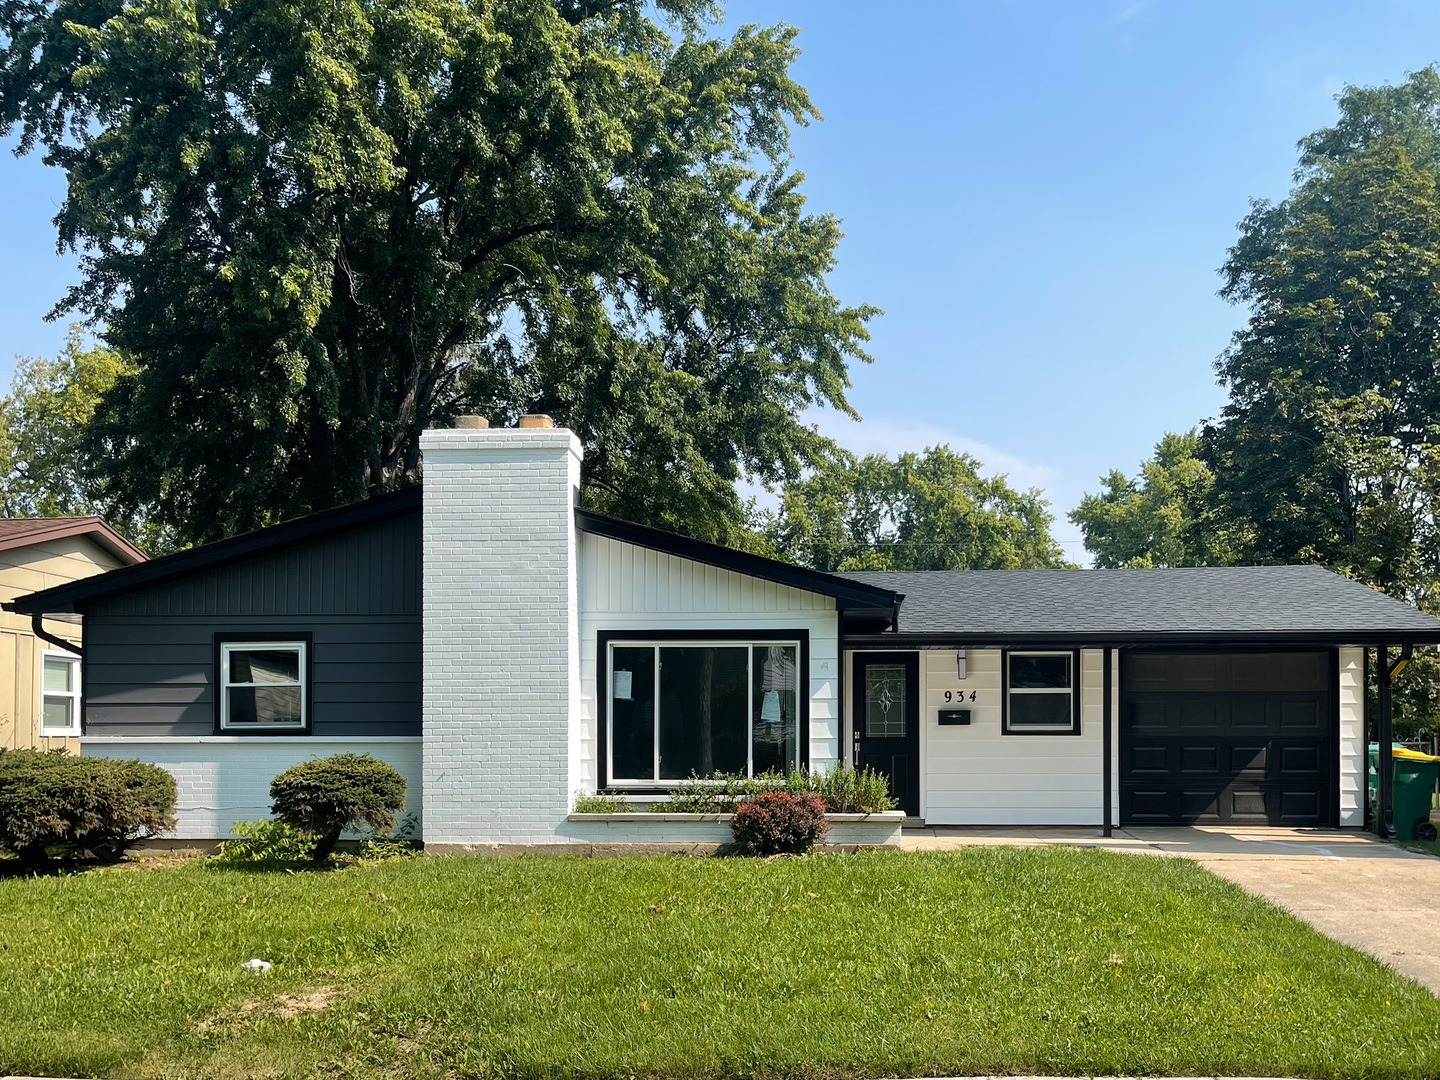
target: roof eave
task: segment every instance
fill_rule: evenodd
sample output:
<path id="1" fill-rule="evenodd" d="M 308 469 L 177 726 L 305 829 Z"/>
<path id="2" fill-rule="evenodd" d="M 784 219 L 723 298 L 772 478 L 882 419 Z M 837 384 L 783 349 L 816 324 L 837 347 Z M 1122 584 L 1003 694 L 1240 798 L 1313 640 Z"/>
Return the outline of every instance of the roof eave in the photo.
<path id="1" fill-rule="evenodd" d="M 982 648 L 986 647 L 1071 648 L 1076 647 L 1250 644 L 1308 644 L 1330 646 L 1390 646 L 1404 644 L 1440 644 L 1440 629 L 1409 629 L 1385 630 L 1273 630 L 1171 631 L 997 632 L 914 633 L 898 632 L 846 635 L 847 646 L 926 647 Z"/>

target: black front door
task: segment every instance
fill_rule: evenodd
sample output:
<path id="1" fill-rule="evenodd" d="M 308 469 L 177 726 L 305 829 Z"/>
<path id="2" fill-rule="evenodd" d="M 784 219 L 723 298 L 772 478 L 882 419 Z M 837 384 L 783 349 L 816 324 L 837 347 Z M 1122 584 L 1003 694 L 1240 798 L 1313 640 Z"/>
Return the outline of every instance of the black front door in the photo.
<path id="1" fill-rule="evenodd" d="M 854 658 L 853 721 L 856 768 L 872 768 L 889 778 L 891 791 L 900 806 L 908 815 L 919 816 L 919 694 L 918 655 L 914 653 L 857 653 Z"/>

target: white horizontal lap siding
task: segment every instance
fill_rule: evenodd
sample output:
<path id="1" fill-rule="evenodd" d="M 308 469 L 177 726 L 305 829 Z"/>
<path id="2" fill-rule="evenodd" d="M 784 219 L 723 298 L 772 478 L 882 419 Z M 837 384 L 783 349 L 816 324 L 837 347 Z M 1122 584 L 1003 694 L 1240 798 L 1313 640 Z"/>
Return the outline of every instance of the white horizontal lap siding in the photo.
<path id="1" fill-rule="evenodd" d="M 119 736 L 81 738 L 81 756 L 135 759 L 166 768 L 177 781 L 177 827 L 166 836 L 184 840 L 211 841 L 227 838 L 236 822 L 270 817 L 269 785 L 276 775 L 298 762 L 341 753 L 368 753 L 394 766 L 407 780 L 404 813 L 414 815 L 418 837 L 422 802 L 422 750 L 420 736 L 370 737 L 202 736 Z"/>
<path id="2" fill-rule="evenodd" d="M 1368 775 L 1364 729 L 1364 694 L 1363 689 L 1364 649 L 1359 647 L 1342 647 L 1339 651 L 1339 825 L 1343 827 L 1363 827 Z"/>
<path id="3" fill-rule="evenodd" d="M 755 631 L 758 638 L 777 631 L 808 630 L 810 655 L 809 734 L 811 767 L 828 769 L 839 755 L 839 665 L 836 614 L 832 598 L 605 537 L 582 533 L 580 537 L 579 574 L 581 661 L 581 737 L 579 769 L 583 787 L 593 791 L 599 783 L 599 705 L 597 688 L 604 660 L 597 652 L 600 631 L 693 631 L 699 639 L 708 631 Z"/>
<path id="4" fill-rule="evenodd" d="M 1080 668 L 1081 735 L 1001 735 L 1001 649 L 967 649 L 967 678 L 958 679 L 952 651 L 921 652 L 923 751 L 923 818 L 932 825 L 1100 825 L 1103 805 L 1103 651 L 1082 650 Z M 971 711 L 970 726 L 938 726 L 939 709 L 964 707 Z M 945 702 L 945 692 L 965 693 L 965 702 Z"/>

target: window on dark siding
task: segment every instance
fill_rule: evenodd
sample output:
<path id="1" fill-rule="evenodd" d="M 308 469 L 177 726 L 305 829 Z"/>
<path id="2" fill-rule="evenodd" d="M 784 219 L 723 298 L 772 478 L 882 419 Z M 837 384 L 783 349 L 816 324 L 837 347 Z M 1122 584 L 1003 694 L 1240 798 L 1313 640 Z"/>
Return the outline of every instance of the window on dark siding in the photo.
<path id="1" fill-rule="evenodd" d="M 302 641 L 268 641 L 264 642 L 222 642 L 220 648 L 221 680 L 221 728 L 228 730 L 303 729 L 306 722 L 305 684 L 307 643 Z"/>

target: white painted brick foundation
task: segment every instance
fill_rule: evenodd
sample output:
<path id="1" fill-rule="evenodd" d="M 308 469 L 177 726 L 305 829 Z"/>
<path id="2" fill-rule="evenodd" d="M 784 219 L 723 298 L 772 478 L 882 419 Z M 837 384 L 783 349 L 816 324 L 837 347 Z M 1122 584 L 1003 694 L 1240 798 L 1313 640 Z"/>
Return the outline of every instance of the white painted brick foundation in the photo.
<path id="1" fill-rule="evenodd" d="M 211 841 L 229 836 L 234 822 L 270 817 L 269 785 L 274 776 L 290 766 L 309 759 L 347 752 L 370 754 L 393 765 L 407 780 L 405 812 L 420 817 L 423 805 L 420 737 L 324 737 L 242 736 L 88 737 L 81 738 L 81 755 L 140 760 L 161 766 L 176 777 L 178 791 L 176 839 Z"/>
<path id="2" fill-rule="evenodd" d="M 548 429 L 463 429 L 425 432 L 420 440 L 425 466 L 423 545 L 424 572 L 423 743 L 425 841 L 436 844 L 559 843 L 578 775 L 580 751 L 580 651 L 574 494 L 579 484 L 581 443 L 568 429 Z"/>

